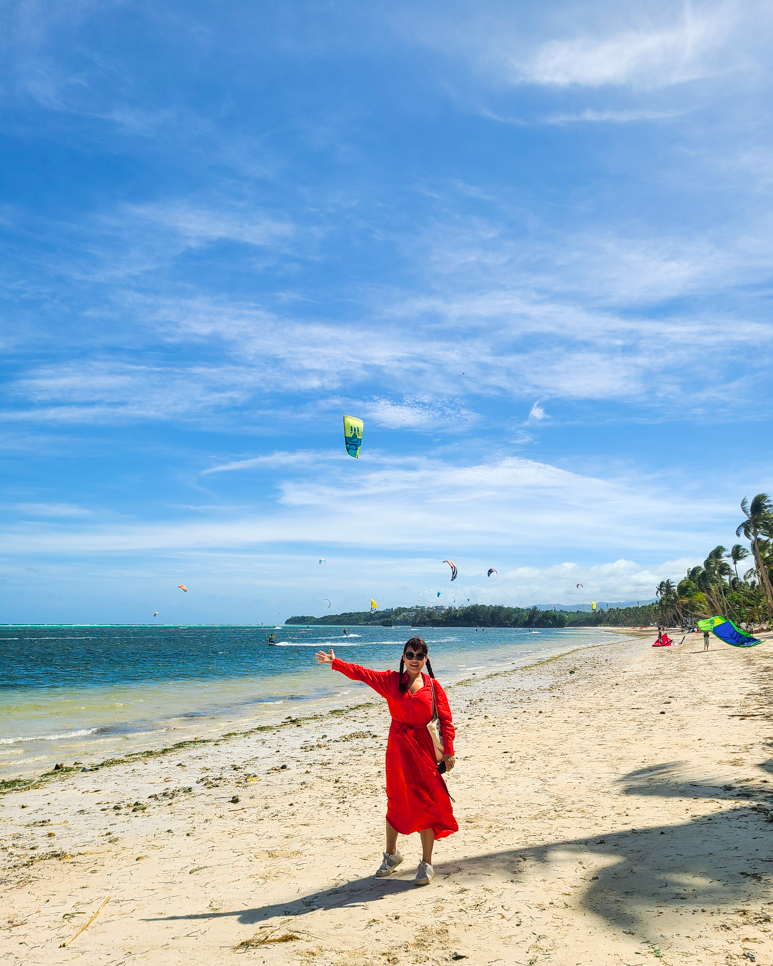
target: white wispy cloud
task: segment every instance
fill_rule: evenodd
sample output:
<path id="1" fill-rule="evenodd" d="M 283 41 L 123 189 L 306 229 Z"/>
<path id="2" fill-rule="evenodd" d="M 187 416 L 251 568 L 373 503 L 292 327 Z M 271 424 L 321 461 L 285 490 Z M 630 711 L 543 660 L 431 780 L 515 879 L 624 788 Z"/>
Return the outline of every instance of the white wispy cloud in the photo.
<path id="1" fill-rule="evenodd" d="M 456 5 L 439 15 L 430 7 L 418 4 L 394 14 L 393 21 L 402 38 L 464 59 L 478 77 L 500 85 L 538 85 L 551 88 L 624 86 L 647 91 L 711 78 L 764 61 L 764 44 L 759 43 L 759 35 L 769 36 L 771 21 L 769 8 L 759 2 L 741 6 L 722 1 L 696 5 L 660 1 L 643 6 L 613 4 L 602 0 L 583 4 L 555 3 L 529 10 L 497 3 L 482 3 L 473 8 Z"/>
<path id="2" fill-rule="evenodd" d="M 94 513 L 91 509 L 74 504 L 60 503 L 6 503 L 0 505 L 0 510 L 5 510 L 16 516 L 27 517 L 76 518 L 89 517 Z"/>
<path id="3" fill-rule="evenodd" d="M 473 395 L 542 396 L 582 399 L 645 401 L 648 410 L 680 398 L 687 407 L 722 397 L 727 405 L 742 406 L 772 350 L 773 331 L 765 322 L 715 310 L 699 319 L 681 311 L 678 315 L 646 316 L 637 304 L 625 311 L 579 304 L 566 279 L 549 294 L 549 278 L 523 272 L 523 287 L 502 283 L 515 267 L 505 263 L 500 270 L 458 279 L 441 295 L 382 300 L 382 322 L 368 334 L 369 354 L 361 352 L 362 332 L 352 326 L 279 317 L 258 307 L 203 300 L 171 307 L 156 332 L 167 345 L 209 346 L 211 362 L 185 365 L 159 359 L 151 365 L 107 357 L 47 364 L 7 382 L 0 419 L 10 422 L 106 423 L 151 419 L 212 420 L 247 407 L 263 407 L 272 395 L 294 393 L 316 398 L 316 406 L 352 387 L 390 385 L 392 392 L 351 402 L 372 422 L 388 428 L 408 427 L 427 432 L 445 428 L 463 432 L 476 422 Z M 644 289 L 662 295 L 665 275 L 673 280 L 674 272 L 630 258 L 624 272 L 605 267 L 607 289 L 615 299 L 631 277 L 634 301 Z M 745 381 L 700 380 L 696 367 L 709 349 L 726 363 L 744 360 Z M 577 271 L 586 287 L 594 276 L 599 287 L 595 295 L 603 298 L 605 280 L 587 262 Z M 426 394 L 421 398 L 394 390 L 420 383 Z M 668 375 L 654 387 L 647 373 L 654 367 Z M 682 281 L 672 291 L 686 289 Z"/>
<path id="4" fill-rule="evenodd" d="M 7 387 L 8 395 L 16 402 L 21 401 L 28 404 L 0 410 L 0 419 L 8 422 L 33 421 L 68 423 L 117 423 L 129 420 L 168 419 L 202 414 L 245 402 L 251 395 L 250 385 L 256 381 L 255 373 L 226 366 L 217 367 L 193 366 L 186 368 L 127 364 L 116 360 L 101 359 L 80 364 L 68 361 L 58 366 L 48 365 L 28 374 Z"/>
<path id="5" fill-rule="evenodd" d="M 54 552 L 111 553 L 202 548 L 250 548 L 270 543 L 369 548 L 374 554 L 393 549 L 409 552 L 435 546 L 441 554 L 453 552 L 458 564 L 465 554 L 477 557 L 482 547 L 508 558 L 538 549 L 541 555 L 576 546 L 592 553 L 623 547 L 650 554 L 665 548 L 709 544 L 712 530 L 726 517 L 730 503 L 726 498 L 698 499 L 688 489 L 683 494 L 653 480 L 596 478 L 537 461 L 512 457 L 493 462 L 458 465 L 436 459 L 415 457 L 400 461 L 378 460 L 373 463 L 336 460 L 287 465 L 284 470 L 306 470 L 302 475 L 274 474 L 273 489 L 278 495 L 253 514 L 208 520 L 199 517 L 172 524 L 159 520 L 150 525 L 83 525 L 45 531 L 18 526 L 3 533 L 3 545 L 7 553 Z M 352 526 L 352 508 L 356 508 L 356 526 Z"/>
<path id="6" fill-rule="evenodd" d="M 504 60 L 503 66 L 513 81 L 557 86 L 578 85 L 592 87 L 627 84 L 652 88 L 682 83 L 711 75 L 732 65 L 735 59 L 727 44 L 728 29 L 732 23 L 731 9 L 724 4 L 718 8 L 696 14 L 686 6 L 677 20 L 658 27 L 644 25 L 604 36 L 588 35 L 548 40 L 531 55 L 523 59 Z"/>
<path id="7" fill-rule="evenodd" d="M 475 421 L 476 417 L 474 413 L 460 406 L 454 406 L 435 400 L 404 397 L 399 400 L 380 398 L 364 401 L 357 409 L 378 425 L 393 429 L 410 429 L 420 432 L 430 432 L 448 427 L 465 428 Z"/>
<path id="8" fill-rule="evenodd" d="M 644 121 L 651 121 L 668 120 L 678 117 L 683 117 L 691 109 L 677 110 L 628 109 L 594 109 L 588 108 L 581 111 L 550 114 L 540 119 L 542 123 L 557 125 L 581 123 L 598 123 L 629 124 Z"/>
<path id="9" fill-rule="evenodd" d="M 271 246 L 293 238 L 298 229 L 291 223 L 268 217 L 264 211 L 256 210 L 252 217 L 246 216 L 242 206 L 238 207 L 230 203 L 217 209 L 204 208 L 178 202 L 161 204 L 129 206 L 117 221 L 123 230 L 127 218 L 134 222 L 134 235 L 142 225 L 176 235 L 186 247 L 197 247 L 203 244 L 226 240 L 256 246 Z"/>
<path id="10" fill-rule="evenodd" d="M 317 465 L 321 462 L 340 459 L 342 454 L 308 450 L 303 451 L 276 451 L 272 453 L 244 459 L 231 461 L 208 468 L 202 471 L 202 475 L 256 468 L 285 469 L 289 467 Z"/>
<path id="11" fill-rule="evenodd" d="M 579 124 L 583 123 L 594 124 L 608 123 L 615 124 L 629 124 L 645 121 L 669 120 L 689 113 L 693 108 L 659 110 L 646 108 L 642 109 L 588 108 L 577 111 L 571 111 L 548 114 L 539 114 L 529 118 L 506 115 L 486 107 L 480 107 L 477 112 L 482 116 L 500 123 L 521 127 L 525 126 Z"/>

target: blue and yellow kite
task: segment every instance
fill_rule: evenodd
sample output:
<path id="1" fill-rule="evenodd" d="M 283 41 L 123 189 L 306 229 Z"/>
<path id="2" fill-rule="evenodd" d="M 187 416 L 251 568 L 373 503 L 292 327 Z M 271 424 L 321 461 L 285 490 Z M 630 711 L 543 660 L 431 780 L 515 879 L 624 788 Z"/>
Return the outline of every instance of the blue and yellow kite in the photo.
<path id="1" fill-rule="evenodd" d="M 737 627 L 732 620 L 718 616 L 698 621 L 697 625 L 698 629 L 704 632 L 710 631 L 727 644 L 738 647 L 752 647 L 763 642 L 746 633 Z"/>
<path id="2" fill-rule="evenodd" d="M 358 458 L 360 447 L 362 442 L 363 430 L 363 421 L 355 417 L 345 415 L 343 418 L 344 424 L 345 442 L 347 453 L 354 458 Z"/>

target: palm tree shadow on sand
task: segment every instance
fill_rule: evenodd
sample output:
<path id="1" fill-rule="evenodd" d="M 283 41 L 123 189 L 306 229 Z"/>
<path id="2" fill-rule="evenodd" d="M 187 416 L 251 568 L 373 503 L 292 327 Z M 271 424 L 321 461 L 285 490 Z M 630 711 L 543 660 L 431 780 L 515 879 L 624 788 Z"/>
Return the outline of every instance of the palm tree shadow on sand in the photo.
<path id="1" fill-rule="evenodd" d="M 681 779 L 679 762 L 669 762 L 626 774 L 619 780 L 622 796 L 655 796 L 664 798 L 709 799 L 726 803 L 726 807 L 710 815 L 696 816 L 684 823 L 608 832 L 536 846 L 496 851 L 435 864 L 438 878 L 468 884 L 477 881 L 491 884 L 493 878 L 521 885 L 532 865 L 583 864 L 583 871 L 572 875 L 571 901 L 618 928 L 641 931 L 659 912 L 671 907 L 721 910 L 768 897 L 773 869 L 770 827 L 766 823 L 766 811 L 773 807 L 773 793 L 764 780 L 721 785 Z M 377 880 L 369 876 L 285 902 L 227 911 L 198 913 L 183 916 L 159 917 L 160 921 L 180 919 L 192 920 L 233 917 L 243 924 L 263 923 L 276 917 L 297 917 L 314 911 L 365 905 L 395 894 L 416 891 L 410 877 Z M 763 771 L 773 772 L 773 760 L 759 766 Z M 564 896 L 556 889 L 555 904 L 561 907 Z"/>

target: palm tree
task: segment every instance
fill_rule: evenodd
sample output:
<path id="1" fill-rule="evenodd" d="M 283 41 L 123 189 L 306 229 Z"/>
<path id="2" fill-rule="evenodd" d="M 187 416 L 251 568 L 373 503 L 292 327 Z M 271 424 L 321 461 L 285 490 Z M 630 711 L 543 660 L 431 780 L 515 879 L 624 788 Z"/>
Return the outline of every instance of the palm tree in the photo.
<path id="1" fill-rule="evenodd" d="M 726 555 L 732 562 L 736 573 L 736 577 L 738 577 L 738 564 L 743 560 L 749 556 L 749 551 L 740 544 L 735 544 Z"/>
<path id="2" fill-rule="evenodd" d="M 679 613 L 678 596 L 675 585 L 671 579 L 667 579 L 660 582 L 656 589 L 656 595 L 659 599 L 659 610 L 661 622 L 665 625 L 670 625 L 673 617 Z"/>
<path id="3" fill-rule="evenodd" d="M 694 580 L 699 590 L 710 604 L 716 615 L 725 616 L 724 578 L 725 572 L 732 573 L 731 569 L 721 557 L 724 547 L 717 547 L 704 562 L 704 568 L 694 568 L 693 573 L 697 570 L 701 571 L 695 575 Z"/>
<path id="4" fill-rule="evenodd" d="M 773 503 L 767 494 L 761 493 L 755 496 L 750 503 L 745 496 L 741 503 L 741 508 L 747 518 L 736 528 L 736 536 L 743 536 L 749 541 L 761 584 L 770 609 L 773 615 L 773 589 L 765 562 L 762 558 L 759 540 L 760 536 L 773 536 Z"/>

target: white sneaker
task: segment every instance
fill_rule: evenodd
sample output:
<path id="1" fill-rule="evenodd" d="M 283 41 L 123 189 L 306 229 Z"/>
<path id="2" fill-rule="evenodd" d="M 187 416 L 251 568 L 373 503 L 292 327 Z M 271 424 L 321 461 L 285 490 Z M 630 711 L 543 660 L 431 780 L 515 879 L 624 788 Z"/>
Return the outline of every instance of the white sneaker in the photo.
<path id="1" fill-rule="evenodd" d="M 403 861 L 403 857 L 398 851 L 392 856 L 386 850 L 383 854 L 383 860 L 381 865 L 375 874 L 375 877 L 379 878 L 391 875 Z"/>
<path id="2" fill-rule="evenodd" d="M 433 867 L 428 863 L 422 860 L 419 864 L 414 880 L 414 884 L 418 886 L 428 885 L 431 882 L 435 875 Z"/>

